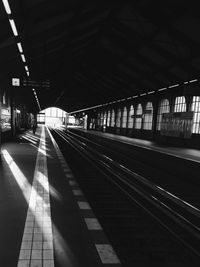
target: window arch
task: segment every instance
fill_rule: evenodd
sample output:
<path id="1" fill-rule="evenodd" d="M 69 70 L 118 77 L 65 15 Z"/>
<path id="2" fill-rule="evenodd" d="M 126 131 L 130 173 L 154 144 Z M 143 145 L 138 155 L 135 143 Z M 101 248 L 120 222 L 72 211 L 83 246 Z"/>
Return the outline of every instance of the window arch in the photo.
<path id="1" fill-rule="evenodd" d="M 129 130 L 131 128 L 133 128 L 134 122 L 134 118 L 133 117 L 134 113 L 134 109 L 133 105 L 131 105 L 129 110 L 128 119 L 128 126 Z"/>
<path id="2" fill-rule="evenodd" d="M 174 108 L 174 112 L 185 112 L 186 110 L 186 104 L 185 97 L 183 96 L 178 96 L 177 98 L 176 96 Z"/>
<path id="3" fill-rule="evenodd" d="M 193 118 L 193 122 L 192 133 L 200 134 L 200 96 L 193 96 L 192 100 L 191 111 L 195 112 L 194 113 Z"/>
<path id="4" fill-rule="evenodd" d="M 153 112 L 153 107 L 152 102 L 147 102 L 146 107 L 145 105 L 144 120 L 143 125 L 143 129 L 147 130 L 151 130 L 152 128 Z"/>
<path id="5" fill-rule="evenodd" d="M 121 127 L 121 111 L 120 107 L 117 111 L 116 122 L 116 127 Z"/>
<path id="6" fill-rule="evenodd" d="M 122 128 L 126 128 L 127 122 L 127 110 L 126 106 L 125 106 L 122 112 L 122 125 L 121 126 Z"/>
<path id="7" fill-rule="evenodd" d="M 115 113 L 114 108 L 111 113 L 111 125 L 109 126 L 114 127 L 115 125 Z"/>
<path id="8" fill-rule="evenodd" d="M 97 125 L 100 126 L 101 126 L 101 114 L 102 113 L 98 112 L 97 117 Z"/>
<path id="9" fill-rule="evenodd" d="M 142 123 L 142 111 L 143 113 L 142 109 L 142 105 L 140 104 L 138 104 L 136 111 L 135 125 L 135 129 L 141 129 Z"/>
<path id="10" fill-rule="evenodd" d="M 111 126 L 110 125 L 111 119 L 111 112 L 112 111 L 108 110 L 107 117 L 107 127 Z"/>
<path id="11" fill-rule="evenodd" d="M 105 126 L 106 126 L 107 115 L 107 111 L 104 111 L 103 114 L 103 120 L 102 125 Z"/>
<path id="12" fill-rule="evenodd" d="M 103 110 L 100 114 L 100 126 L 103 126 L 103 122 L 104 116 Z"/>
<path id="13" fill-rule="evenodd" d="M 158 108 L 157 123 L 156 129 L 159 130 L 161 129 L 161 125 L 162 115 L 164 113 L 169 113 L 170 111 L 170 107 L 169 100 L 167 99 L 163 99 L 161 100 L 160 100 Z"/>

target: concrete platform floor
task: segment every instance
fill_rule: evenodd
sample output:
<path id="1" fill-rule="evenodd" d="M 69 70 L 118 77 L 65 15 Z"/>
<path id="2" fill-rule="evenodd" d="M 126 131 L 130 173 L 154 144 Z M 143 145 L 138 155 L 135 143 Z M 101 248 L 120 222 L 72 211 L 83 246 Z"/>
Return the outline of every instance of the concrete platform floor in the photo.
<path id="1" fill-rule="evenodd" d="M 76 181 L 67 163 L 48 130 L 44 127 L 39 127 L 35 135 L 30 131 L 25 132 L 18 137 L 15 142 L 4 143 L 1 148 L 0 181 L 0 266 L 5 267 L 78 267 L 121 266 L 118 258 L 104 234 L 101 226 L 97 220 Z"/>

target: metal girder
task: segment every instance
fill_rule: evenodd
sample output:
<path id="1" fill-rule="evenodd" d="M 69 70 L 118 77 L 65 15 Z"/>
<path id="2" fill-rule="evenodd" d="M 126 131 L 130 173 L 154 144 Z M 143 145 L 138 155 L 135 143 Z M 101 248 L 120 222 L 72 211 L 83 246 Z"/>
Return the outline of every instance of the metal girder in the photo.
<path id="1" fill-rule="evenodd" d="M 143 77 L 150 78 L 152 79 L 153 75 L 159 72 L 163 72 L 167 73 L 167 77 L 168 75 L 171 80 L 176 80 L 180 77 L 177 77 L 173 74 L 168 71 L 169 68 L 170 70 L 170 67 L 175 65 L 175 64 L 170 62 L 170 65 L 165 66 L 167 67 L 162 67 L 143 55 L 142 56 L 142 52 L 138 51 L 141 50 L 141 46 L 140 45 L 134 46 L 130 40 L 128 44 L 126 41 L 128 40 L 121 37 L 124 44 L 120 43 L 120 47 L 124 47 L 125 48 L 121 51 L 126 51 L 125 53 L 125 57 L 128 58 L 131 53 L 131 56 L 136 58 L 137 61 L 141 62 L 144 66 L 148 66 L 152 71 L 151 73 L 143 72 L 142 75 Z M 142 71 L 139 69 L 141 68 L 137 69 L 137 64 L 133 66 L 134 69 L 140 72 Z M 166 59 L 169 59 L 169 57 L 165 56 L 161 51 L 160 55 L 163 56 L 163 54 Z M 112 38 L 112 33 L 111 35 L 109 31 L 108 36 L 108 37 Z M 117 38 L 116 34 L 115 37 L 113 34 L 113 37 Z M 151 46 L 153 48 L 152 44 L 150 47 L 151 50 Z M 134 32 L 131 33 L 134 35 Z M 171 54 L 170 57 L 172 60 Z M 142 46 L 145 46 L 145 42 L 144 45 Z M 154 50 L 157 51 L 158 53 L 158 50 Z"/>

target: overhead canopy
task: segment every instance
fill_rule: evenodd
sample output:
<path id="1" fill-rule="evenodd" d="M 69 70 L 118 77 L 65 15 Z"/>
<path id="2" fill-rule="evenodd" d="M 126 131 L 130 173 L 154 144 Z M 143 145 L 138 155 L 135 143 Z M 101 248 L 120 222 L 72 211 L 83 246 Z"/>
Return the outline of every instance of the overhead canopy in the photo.
<path id="1" fill-rule="evenodd" d="M 42 109 L 52 106 L 57 106 L 69 112 L 158 89 L 167 86 L 198 78 L 200 70 L 200 16 L 199 8 L 191 5 L 189 1 L 170 0 L 166 1 L 124 1 L 117 1 L 57 0 L 28 0 L 10 1 L 10 6 L 20 37 L 14 37 L 3 4 L 0 5 L 0 83 L 12 77 L 26 78 L 26 73 L 16 44 L 19 40 L 22 44 L 30 73 L 30 80 L 39 82 L 50 80 L 50 87 L 41 87 L 36 88 L 39 101 Z M 28 105 L 36 105 L 32 97 Z"/>

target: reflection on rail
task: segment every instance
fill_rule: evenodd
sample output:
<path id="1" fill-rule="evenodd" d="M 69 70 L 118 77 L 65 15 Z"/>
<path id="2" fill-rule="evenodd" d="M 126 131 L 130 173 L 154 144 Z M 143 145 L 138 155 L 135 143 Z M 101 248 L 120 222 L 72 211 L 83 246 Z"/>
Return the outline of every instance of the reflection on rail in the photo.
<path id="1" fill-rule="evenodd" d="M 52 129 L 57 134 L 74 149 L 106 172 L 113 183 L 135 203 L 142 208 L 168 230 L 173 236 L 193 253 L 199 257 L 200 255 L 199 245 L 200 237 L 200 210 L 194 206 L 159 186 L 153 183 L 146 178 L 134 172 L 110 157 L 98 151 L 98 147 L 102 149 L 101 145 L 71 132 L 66 132 L 59 129 Z M 95 144 L 95 149 L 91 146 Z"/>

